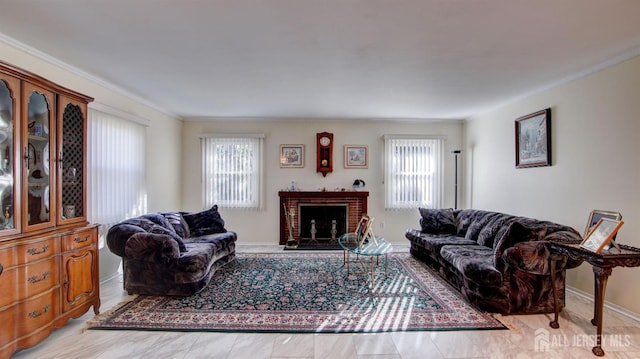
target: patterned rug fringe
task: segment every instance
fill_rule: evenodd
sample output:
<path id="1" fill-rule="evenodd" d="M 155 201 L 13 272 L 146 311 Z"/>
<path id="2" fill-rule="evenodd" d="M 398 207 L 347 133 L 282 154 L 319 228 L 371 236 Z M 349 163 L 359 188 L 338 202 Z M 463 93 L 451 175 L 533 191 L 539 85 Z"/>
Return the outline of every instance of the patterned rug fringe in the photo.
<path id="1" fill-rule="evenodd" d="M 89 329 L 93 326 L 97 326 L 101 322 L 111 316 L 116 311 L 122 307 L 136 299 L 139 296 L 136 294 L 132 295 L 128 295 L 121 301 L 111 308 L 106 311 L 96 315 L 91 319 L 86 322 L 83 332 Z"/>

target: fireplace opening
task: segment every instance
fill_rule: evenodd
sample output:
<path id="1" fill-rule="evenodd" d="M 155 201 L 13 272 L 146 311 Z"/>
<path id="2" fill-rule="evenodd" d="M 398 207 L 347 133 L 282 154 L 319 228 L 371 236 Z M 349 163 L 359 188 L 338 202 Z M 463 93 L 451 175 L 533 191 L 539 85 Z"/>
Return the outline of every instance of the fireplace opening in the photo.
<path id="1" fill-rule="evenodd" d="M 299 204 L 299 219 L 300 239 L 309 240 L 324 240 L 335 241 L 338 237 L 347 232 L 347 218 L 348 204 L 324 204 L 311 203 L 307 204 Z"/>

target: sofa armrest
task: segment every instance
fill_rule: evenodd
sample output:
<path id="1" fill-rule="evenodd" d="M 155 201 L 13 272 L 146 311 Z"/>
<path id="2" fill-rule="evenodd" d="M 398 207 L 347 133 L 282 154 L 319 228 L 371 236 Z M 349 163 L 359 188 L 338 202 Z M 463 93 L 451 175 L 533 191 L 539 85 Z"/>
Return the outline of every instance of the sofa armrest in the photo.
<path id="1" fill-rule="evenodd" d="M 140 232 L 131 236 L 126 242 L 124 250 L 125 258 L 154 263 L 168 263 L 173 260 L 178 260 L 180 253 L 178 244 L 170 235 Z"/>
<path id="2" fill-rule="evenodd" d="M 505 251 L 514 246 L 520 243 L 532 241 L 540 241 L 545 234 L 545 230 L 530 228 L 517 221 L 515 221 L 510 224 L 508 229 L 501 238 L 496 238 L 494 244 L 494 253 L 497 269 L 499 265 L 498 261 L 502 258 Z"/>
<path id="3" fill-rule="evenodd" d="M 505 241 L 500 249 L 500 256 L 495 258 L 496 262 L 496 268 L 502 272 L 506 264 L 530 273 L 543 275 L 550 274 L 549 261 L 551 257 L 551 253 L 549 249 L 548 242 L 573 242 L 580 241 L 580 236 L 577 232 L 568 230 L 553 232 L 539 239 L 543 232 L 537 231 L 530 231 L 527 236 L 527 228 L 518 223 L 511 234 L 517 237 Z M 556 270 L 562 270 L 577 267 L 581 262 L 570 260 L 565 256 L 562 256 L 556 264 Z"/>
<path id="4" fill-rule="evenodd" d="M 499 269 L 503 271 L 505 266 L 509 266 L 525 272 L 540 275 L 550 275 L 550 261 L 551 255 L 546 241 L 533 241 L 529 242 L 521 242 L 505 250 L 502 255 L 501 262 L 503 268 Z M 556 270 L 564 270 L 566 266 L 567 262 L 566 256 L 561 256 L 556 263 Z"/>

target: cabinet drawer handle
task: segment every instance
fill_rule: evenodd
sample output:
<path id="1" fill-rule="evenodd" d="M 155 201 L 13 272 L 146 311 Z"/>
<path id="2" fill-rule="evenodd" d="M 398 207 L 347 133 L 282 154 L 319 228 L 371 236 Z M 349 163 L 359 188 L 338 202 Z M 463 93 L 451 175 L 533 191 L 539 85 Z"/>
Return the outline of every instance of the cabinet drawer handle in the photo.
<path id="1" fill-rule="evenodd" d="M 27 253 L 31 255 L 36 255 L 46 253 L 49 249 L 49 245 L 44 245 L 46 246 L 43 246 L 41 251 L 38 251 L 37 248 L 31 248 L 27 250 Z"/>
<path id="2" fill-rule="evenodd" d="M 80 237 L 75 237 L 74 240 L 74 242 L 79 243 L 83 243 L 89 241 L 91 239 L 91 235 L 86 235 L 83 241 Z"/>
<path id="3" fill-rule="evenodd" d="M 40 279 L 38 279 L 35 275 L 28 278 L 28 281 L 31 283 L 35 283 L 46 280 L 49 277 L 50 273 L 51 272 L 47 271 L 46 272 L 45 271 Z"/>
<path id="4" fill-rule="evenodd" d="M 28 316 L 31 318 L 36 318 L 48 312 L 52 305 L 48 304 L 44 306 L 42 311 L 38 312 L 39 311 L 35 310 L 29 313 Z"/>

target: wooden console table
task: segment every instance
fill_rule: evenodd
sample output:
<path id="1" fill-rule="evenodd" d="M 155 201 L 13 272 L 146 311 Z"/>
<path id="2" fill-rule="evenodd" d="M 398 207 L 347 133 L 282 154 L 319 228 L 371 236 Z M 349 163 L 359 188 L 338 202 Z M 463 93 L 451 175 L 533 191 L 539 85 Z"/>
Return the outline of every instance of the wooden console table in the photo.
<path id="1" fill-rule="evenodd" d="M 555 284 L 556 263 L 561 257 L 565 255 L 574 260 L 582 261 L 586 261 L 593 267 L 594 277 L 594 316 L 591 322 L 597 329 L 596 346 L 592 348 L 592 352 L 597 356 L 604 356 L 604 351 L 602 345 L 603 308 L 606 286 L 608 278 L 611 274 L 613 268 L 618 266 L 629 267 L 635 267 L 640 266 L 640 249 L 619 244 L 620 252 L 613 248 L 612 252 L 604 251 L 599 254 L 580 247 L 580 243 L 549 242 L 552 255 L 551 262 L 551 274 L 553 286 L 554 302 L 555 309 L 554 320 L 550 322 L 550 326 L 555 329 L 559 328 L 558 319 L 558 296 Z"/>

